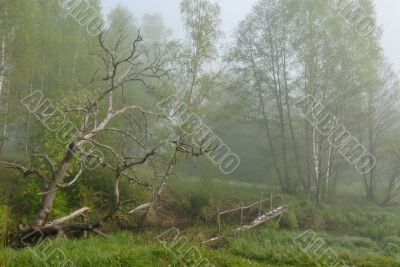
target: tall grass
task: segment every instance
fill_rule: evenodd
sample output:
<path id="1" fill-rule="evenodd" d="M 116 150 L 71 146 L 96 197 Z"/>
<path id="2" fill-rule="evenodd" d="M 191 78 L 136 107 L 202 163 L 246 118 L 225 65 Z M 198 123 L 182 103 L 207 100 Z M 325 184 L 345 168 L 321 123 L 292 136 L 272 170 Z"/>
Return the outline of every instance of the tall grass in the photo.
<path id="1" fill-rule="evenodd" d="M 4 206 L 0 206 L 0 247 L 3 248 L 7 246 L 8 242 L 8 228 L 10 212 L 8 206 L 2 205 Z"/>

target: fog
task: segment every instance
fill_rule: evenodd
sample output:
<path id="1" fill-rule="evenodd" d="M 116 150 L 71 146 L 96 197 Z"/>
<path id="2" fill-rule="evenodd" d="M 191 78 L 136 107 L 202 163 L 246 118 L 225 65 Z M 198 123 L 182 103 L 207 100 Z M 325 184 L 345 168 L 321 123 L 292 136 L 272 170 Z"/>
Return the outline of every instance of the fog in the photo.
<path id="1" fill-rule="evenodd" d="M 179 0 L 160 1 L 156 0 L 145 1 L 127 0 L 102 0 L 103 14 L 107 12 L 118 5 L 123 5 L 133 13 L 135 17 L 139 19 L 146 13 L 150 14 L 157 13 L 161 14 L 167 26 L 172 29 L 176 37 L 181 38 L 184 36 L 184 32 L 181 21 L 181 16 L 179 10 Z M 400 47 L 400 40 L 398 37 L 398 25 L 400 25 L 400 19 L 398 15 L 400 8 L 400 2 L 396 0 L 373 0 L 376 7 L 376 15 L 378 24 L 382 26 L 383 30 L 383 34 L 381 42 L 386 55 L 399 73 L 400 69 L 400 53 L 398 47 Z M 219 4 L 221 8 L 221 15 L 222 23 L 221 28 L 228 39 L 237 25 L 237 21 L 242 19 L 249 13 L 256 0 L 218 0 L 214 2 Z"/>
<path id="2" fill-rule="evenodd" d="M 400 50 L 400 39 L 398 33 L 400 2 L 393 0 L 158 0 L 141 1 L 123 0 L 0 0 L 0 266 L 187 266 L 400 266 Z"/>

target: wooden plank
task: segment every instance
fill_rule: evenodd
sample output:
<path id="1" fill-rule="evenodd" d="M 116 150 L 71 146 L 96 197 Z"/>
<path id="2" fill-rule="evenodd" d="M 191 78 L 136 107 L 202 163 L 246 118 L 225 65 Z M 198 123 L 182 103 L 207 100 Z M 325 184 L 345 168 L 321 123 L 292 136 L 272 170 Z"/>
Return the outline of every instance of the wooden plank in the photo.
<path id="1" fill-rule="evenodd" d="M 269 220 L 273 219 L 274 218 L 279 217 L 286 213 L 287 211 L 288 206 L 286 205 L 273 210 L 268 212 L 254 220 L 254 221 L 247 225 L 245 225 L 236 229 L 236 231 L 243 231 L 251 229 L 259 225 L 263 224 Z"/>

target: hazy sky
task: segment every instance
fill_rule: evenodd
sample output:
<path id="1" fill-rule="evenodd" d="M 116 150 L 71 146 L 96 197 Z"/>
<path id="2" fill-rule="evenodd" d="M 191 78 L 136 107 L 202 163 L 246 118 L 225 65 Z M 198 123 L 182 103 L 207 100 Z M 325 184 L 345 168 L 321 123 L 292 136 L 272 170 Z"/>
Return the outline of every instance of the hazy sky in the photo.
<path id="1" fill-rule="evenodd" d="M 179 0 L 102 0 L 105 14 L 113 7 L 119 4 L 128 7 L 130 11 L 134 13 L 136 19 L 140 20 L 144 13 L 159 13 L 162 15 L 166 25 L 173 30 L 176 37 L 183 37 L 183 30 L 181 24 L 181 19 L 179 9 Z M 378 23 L 383 26 L 384 32 L 382 40 L 382 45 L 389 60 L 394 64 L 396 71 L 400 72 L 400 37 L 399 33 L 400 23 L 400 0 L 374 0 L 376 4 Z M 252 5 L 258 0 L 216 0 L 221 7 L 222 29 L 225 33 L 229 37 L 239 21 L 245 17 L 245 15 L 251 11 Z"/>

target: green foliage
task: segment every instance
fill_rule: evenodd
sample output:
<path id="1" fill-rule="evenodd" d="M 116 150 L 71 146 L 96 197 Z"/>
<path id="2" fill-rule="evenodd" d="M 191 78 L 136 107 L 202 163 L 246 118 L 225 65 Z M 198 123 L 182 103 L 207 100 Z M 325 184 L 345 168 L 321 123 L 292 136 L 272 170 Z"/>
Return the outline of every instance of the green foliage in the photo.
<path id="1" fill-rule="evenodd" d="M 58 192 L 54 201 L 53 204 L 54 205 L 53 210 L 51 214 L 51 218 L 55 219 L 63 216 L 64 215 L 68 214 L 68 213 L 71 209 L 70 203 L 68 201 L 68 197 L 66 192 Z M 72 209 L 74 208 L 73 206 Z"/>
<path id="2" fill-rule="evenodd" d="M 19 179 L 19 185 L 17 189 L 14 194 L 10 195 L 10 203 L 16 216 L 17 217 L 21 218 L 23 223 L 27 223 L 32 220 L 35 216 L 41 203 L 41 198 L 40 193 L 42 193 L 42 186 L 40 182 L 36 180 L 30 180 Z"/>
<path id="3" fill-rule="evenodd" d="M 88 191 L 82 181 L 76 183 L 71 189 L 66 192 L 66 193 L 68 200 L 67 199 L 68 204 L 72 207 L 78 207 L 84 205 L 85 198 Z"/>
<path id="4" fill-rule="evenodd" d="M 301 203 L 296 206 L 296 216 L 301 229 L 313 229 L 317 231 L 332 231 L 346 233 L 350 233 L 378 241 L 386 237 L 395 236 L 400 236 L 400 225 L 399 227 L 400 216 L 392 208 L 380 209 L 374 203 L 357 202 L 358 206 L 346 203 L 336 204 L 328 204 L 321 206 L 309 203 Z M 347 201 L 357 201 L 358 198 L 348 199 Z"/>
<path id="5" fill-rule="evenodd" d="M 299 229 L 299 225 L 296 217 L 296 213 L 294 209 L 295 208 L 289 207 L 289 211 L 284 215 L 282 217 L 281 222 L 281 226 L 290 230 L 297 230 Z"/>
<path id="6" fill-rule="evenodd" d="M 193 51 L 190 52 L 195 56 L 192 65 L 202 64 L 205 61 L 212 59 L 216 51 L 216 45 L 221 34 L 219 27 L 221 22 L 219 18 L 220 14 L 220 9 L 218 5 L 214 4 L 207 0 L 182 0 L 180 6 L 184 24 L 188 37 L 188 41 L 193 47 Z"/>
<path id="7" fill-rule="evenodd" d="M 0 248 L 3 248 L 7 246 L 8 244 L 8 239 L 9 223 L 10 218 L 9 217 L 11 216 L 9 207 L 4 205 L 2 206 L 0 206 Z"/>

